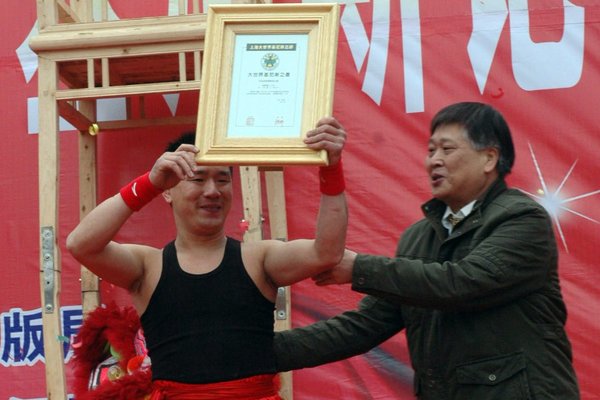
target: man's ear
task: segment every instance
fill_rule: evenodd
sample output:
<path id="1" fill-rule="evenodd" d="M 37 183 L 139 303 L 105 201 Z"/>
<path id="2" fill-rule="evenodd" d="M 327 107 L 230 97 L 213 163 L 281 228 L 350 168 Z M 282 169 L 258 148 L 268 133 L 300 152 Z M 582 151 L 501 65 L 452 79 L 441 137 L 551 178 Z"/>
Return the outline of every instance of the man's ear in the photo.
<path id="1" fill-rule="evenodd" d="M 490 147 L 483 150 L 484 157 L 485 156 L 486 157 L 484 166 L 484 170 L 487 174 L 495 170 L 497 166 L 499 158 L 499 152 L 497 148 L 493 147 Z"/>

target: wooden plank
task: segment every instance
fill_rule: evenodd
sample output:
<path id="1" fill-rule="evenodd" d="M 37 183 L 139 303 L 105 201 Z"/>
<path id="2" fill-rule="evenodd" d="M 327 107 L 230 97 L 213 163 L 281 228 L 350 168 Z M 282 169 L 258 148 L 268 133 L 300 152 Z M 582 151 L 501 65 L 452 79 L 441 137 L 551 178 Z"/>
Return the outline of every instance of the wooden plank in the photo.
<path id="1" fill-rule="evenodd" d="M 279 167 L 278 169 L 269 169 L 264 172 L 267 197 L 270 229 L 271 238 L 274 239 L 286 241 L 288 237 L 284 182 L 283 175 L 283 168 Z M 285 290 L 285 316 L 283 319 L 277 314 L 275 320 L 275 331 L 287 330 L 291 328 L 291 287 L 279 288 Z M 293 400 L 293 380 L 292 371 L 279 374 L 281 386 L 280 391 L 280 395 L 286 400 Z"/>
<path id="2" fill-rule="evenodd" d="M 51 26 L 58 24 L 58 11 L 54 0 L 36 0 L 37 12 L 38 29 L 40 33 Z"/>
<path id="3" fill-rule="evenodd" d="M 79 19 L 79 22 L 93 22 L 93 3 L 92 5 L 93 0 L 70 0 L 70 5 L 71 9 L 75 12 Z"/>
<path id="4" fill-rule="evenodd" d="M 84 115 L 78 110 L 70 103 L 66 101 L 58 102 L 58 106 L 59 114 L 68 122 L 75 127 L 78 131 L 87 131 L 89 127 L 93 122 Z"/>
<path id="5" fill-rule="evenodd" d="M 201 82 L 193 81 L 188 82 L 162 83 L 154 83 L 111 87 L 105 88 L 97 88 L 69 89 L 57 91 L 56 96 L 57 100 L 70 100 L 93 99 L 116 97 L 124 97 L 133 95 L 170 93 L 188 91 L 199 91 Z"/>
<path id="6" fill-rule="evenodd" d="M 58 82 L 56 63 L 39 56 L 38 63 L 39 127 L 38 142 L 39 211 L 40 232 L 45 229 L 53 233 L 53 251 L 45 254 L 43 250 L 44 246 L 43 237 L 40 243 L 40 280 L 42 303 L 42 315 L 47 397 L 49 399 L 66 399 L 66 384 L 62 341 L 57 340 L 62 334 L 59 297 L 60 292 L 61 273 L 59 247 L 57 242 L 58 212 L 59 147 L 58 134 L 58 112 L 55 94 Z M 51 304 L 46 300 L 48 280 L 54 281 L 50 294 Z M 49 257 L 53 258 L 53 265 L 48 272 L 44 261 L 48 262 Z"/>
<path id="7" fill-rule="evenodd" d="M 90 135 L 86 126 L 84 129 L 80 129 L 78 142 L 79 194 L 79 211 L 80 219 L 82 219 L 97 205 L 96 178 L 96 148 L 97 136 Z M 83 318 L 86 318 L 90 312 L 100 305 L 100 291 L 99 278 L 85 267 L 82 265 L 80 270 L 82 299 L 82 308 Z M 79 102 L 79 110 L 82 116 L 87 119 L 93 121 L 96 119 L 96 101 L 88 100 Z"/>
<path id="8" fill-rule="evenodd" d="M 264 172 L 268 208 L 269 220 L 271 239 L 287 241 L 287 226 L 285 200 L 285 193 L 283 177 L 283 170 L 280 166 L 278 170 L 269 170 Z M 277 315 L 275 323 L 275 331 L 291 329 L 290 306 L 290 297 L 289 288 L 285 288 L 286 295 L 285 298 L 285 310 L 284 319 Z"/>
<path id="9" fill-rule="evenodd" d="M 187 81 L 186 64 L 186 54 L 182 52 L 178 54 L 179 56 L 179 82 L 183 82 Z"/>
<path id="10" fill-rule="evenodd" d="M 103 21 L 107 21 L 108 19 L 108 0 L 102 0 L 101 3 L 101 20 Z"/>
<path id="11" fill-rule="evenodd" d="M 271 238 L 274 239 L 287 241 L 287 222 L 286 215 L 285 192 L 283 177 L 283 167 L 277 167 L 265 171 L 265 182 L 268 204 L 270 226 Z"/>
<path id="12" fill-rule="evenodd" d="M 257 166 L 244 166 L 239 168 L 243 203 L 243 211 L 244 219 L 249 222 L 249 228 L 243 233 L 243 241 L 257 241 L 263 239 L 262 220 L 262 208 L 261 195 L 260 180 Z"/>
<path id="13" fill-rule="evenodd" d="M 206 27 L 206 14 L 191 14 L 187 15 L 164 17 L 155 17 L 142 19 L 98 22 L 75 24 L 63 24 L 50 27 L 45 31 L 31 38 L 29 44 L 30 48 L 37 53 L 47 51 L 52 51 L 70 49 L 87 49 L 99 47 L 133 46 L 143 44 L 193 41 L 203 40 Z"/>
<path id="14" fill-rule="evenodd" d="M 82 63 L 88 59 L 108 57 L 114 60 L 119 59 L 126 60 L 135 56 L 157 56 L 157 60 L 161 56 L 173 53 L 200 51 L 204 51 L 204 45 L 203 38 L 181 41 L 177 42 L 151 43 L 139 43 L 120 46 L 116 45 L 89 48 L 73 49 L 37 50 L 37 53 L 58 62 L 64 62 L 73 61 Z"/>
<path id="15" fill-rule="evenodd" d="M 58 32 L 75 32 L 79 31 L 83 33 L 93 30 L 95 26 L 100 30 L 111 30 L 116 28 L 133 27 L 139 27 L 155 25 L 163 25 L 170 24 L 174 25 L 196 23 L 202 21 L 206 21 L 206 14 L 190 15 L 162 16 L 153 16 L 134 18 L 129 18 L 107 21 L 100 21 L 84 22 L 77 24 L 63 24 L 50 26 L 44 31 L 45 33 Z"/>
<path id="16" fill-rule="evenodd" d="M 110 86 L 109 64 L 109 59 L 107 58 L 102 58 L 101 61 L 101 74 L 102 78 L 101 80 L 102 84 L 102 88 L 106 88 Z"/>
<path id="17" fill-rule="evenodd" d="M 196 51 L 192 53 L 194 54 L 193 58 L 194 62 L 193 61 L 194 69 L 194 79 L 198 81 L 201 79 L 201 71 L 202 67 L 201 62 L 201 55 L 200 51 Z"/>
<path id="18" fill-rule="evenodd" d="M 150 126 L 189 126 L 195 128 L 197 120 L 197 115 L 192 115 L 190 116 L 158 117 L 156 118 L 130 119 L 126 120 L 104 121 L 97 122 L 100 131 L 120 129 L 127 129 L 142 128 Z"/>
<path id="19" fill-rule="evenodd" d="M 82 22 L 78 15 L 75 12 L 64 0 L 56 0 L 58 11 L 59 20 L 63 23 L 67 23 Z"/>
<path id="20" fill-rule="evenodd" d="M 94 60 L 90 59 L 88 59 L 86 63 L 87 86 L 89 88 L 93 88 L 95 85 L 95 75 Z"/>

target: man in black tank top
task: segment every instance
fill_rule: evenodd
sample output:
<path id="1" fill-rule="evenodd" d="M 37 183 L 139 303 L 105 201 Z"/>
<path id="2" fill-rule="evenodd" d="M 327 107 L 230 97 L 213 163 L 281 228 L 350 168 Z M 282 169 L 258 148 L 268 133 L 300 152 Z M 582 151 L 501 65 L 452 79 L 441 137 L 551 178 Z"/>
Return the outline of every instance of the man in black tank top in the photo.
<path id="1" fill-rule="evenodd" d="M 241 243 L 225 235 L 224 225 L 232 203 L 232 167 L 197 165 L 194 158 L 198 150 L 194 145 L 194 133 L 187 133 L 169 145 L 148 173 L 137 178 L 92 210 L 67 237 L 67 248 L 76 259 L 104 280 L 128 290 L 142 323 L 150 358 L 154 391 L 150 399 L 279 399 L 274 378 L 276 372 L 273 351 L 273 312 L 277 288 L 289 285 L 328 269 L 340 262 L 344 254 L 347 220 L 347 211 L 341 155 L 347 137 L 343 127 L 334 117 L 320 119 L 315 128 L 308 132 L 304 141 L 309 149 L 327 151 L 329 166 L 318 168 L 321 199 L 314 238 L 283 242 L 275 240 Z M 177 230 L 177 237 L 163 249 L 139 244 L 121 244 L 111 240 L 131 215 L 161 193 L 164 200 L 171 206 Z"/>

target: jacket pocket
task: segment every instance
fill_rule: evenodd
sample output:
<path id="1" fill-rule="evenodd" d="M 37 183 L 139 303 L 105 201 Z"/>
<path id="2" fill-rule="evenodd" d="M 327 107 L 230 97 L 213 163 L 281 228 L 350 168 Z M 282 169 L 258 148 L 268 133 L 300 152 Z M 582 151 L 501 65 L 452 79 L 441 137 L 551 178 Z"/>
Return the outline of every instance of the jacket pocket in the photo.
<path id="1" fill-rule="evenodd" d="M 520 352 L 512 354 L 478 360 L 463 364 L 458 365 L 456 370 L 457 388 L 456 399 L 496 399 L 529 400 L 531 399 L 528 381 L 526 371 L 526 363 L 524 355 Z"/>

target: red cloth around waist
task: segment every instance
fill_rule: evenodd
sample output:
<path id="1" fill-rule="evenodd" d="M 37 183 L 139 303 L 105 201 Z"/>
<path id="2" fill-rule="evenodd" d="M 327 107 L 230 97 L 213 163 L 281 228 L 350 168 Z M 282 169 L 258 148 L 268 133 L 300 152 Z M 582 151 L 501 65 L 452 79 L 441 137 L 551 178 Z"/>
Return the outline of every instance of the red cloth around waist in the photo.
<path id="1" fill-rule="evenodd" d="M 148 400 L 283 400 L 277 392 L 279 388 L 278 379 L 276 375 L 260 375 L 242 379 L 215 383 L 201 384 L 186 384 L 170 381 L 158 380 L 153 382 L 153 392 Z"/>

